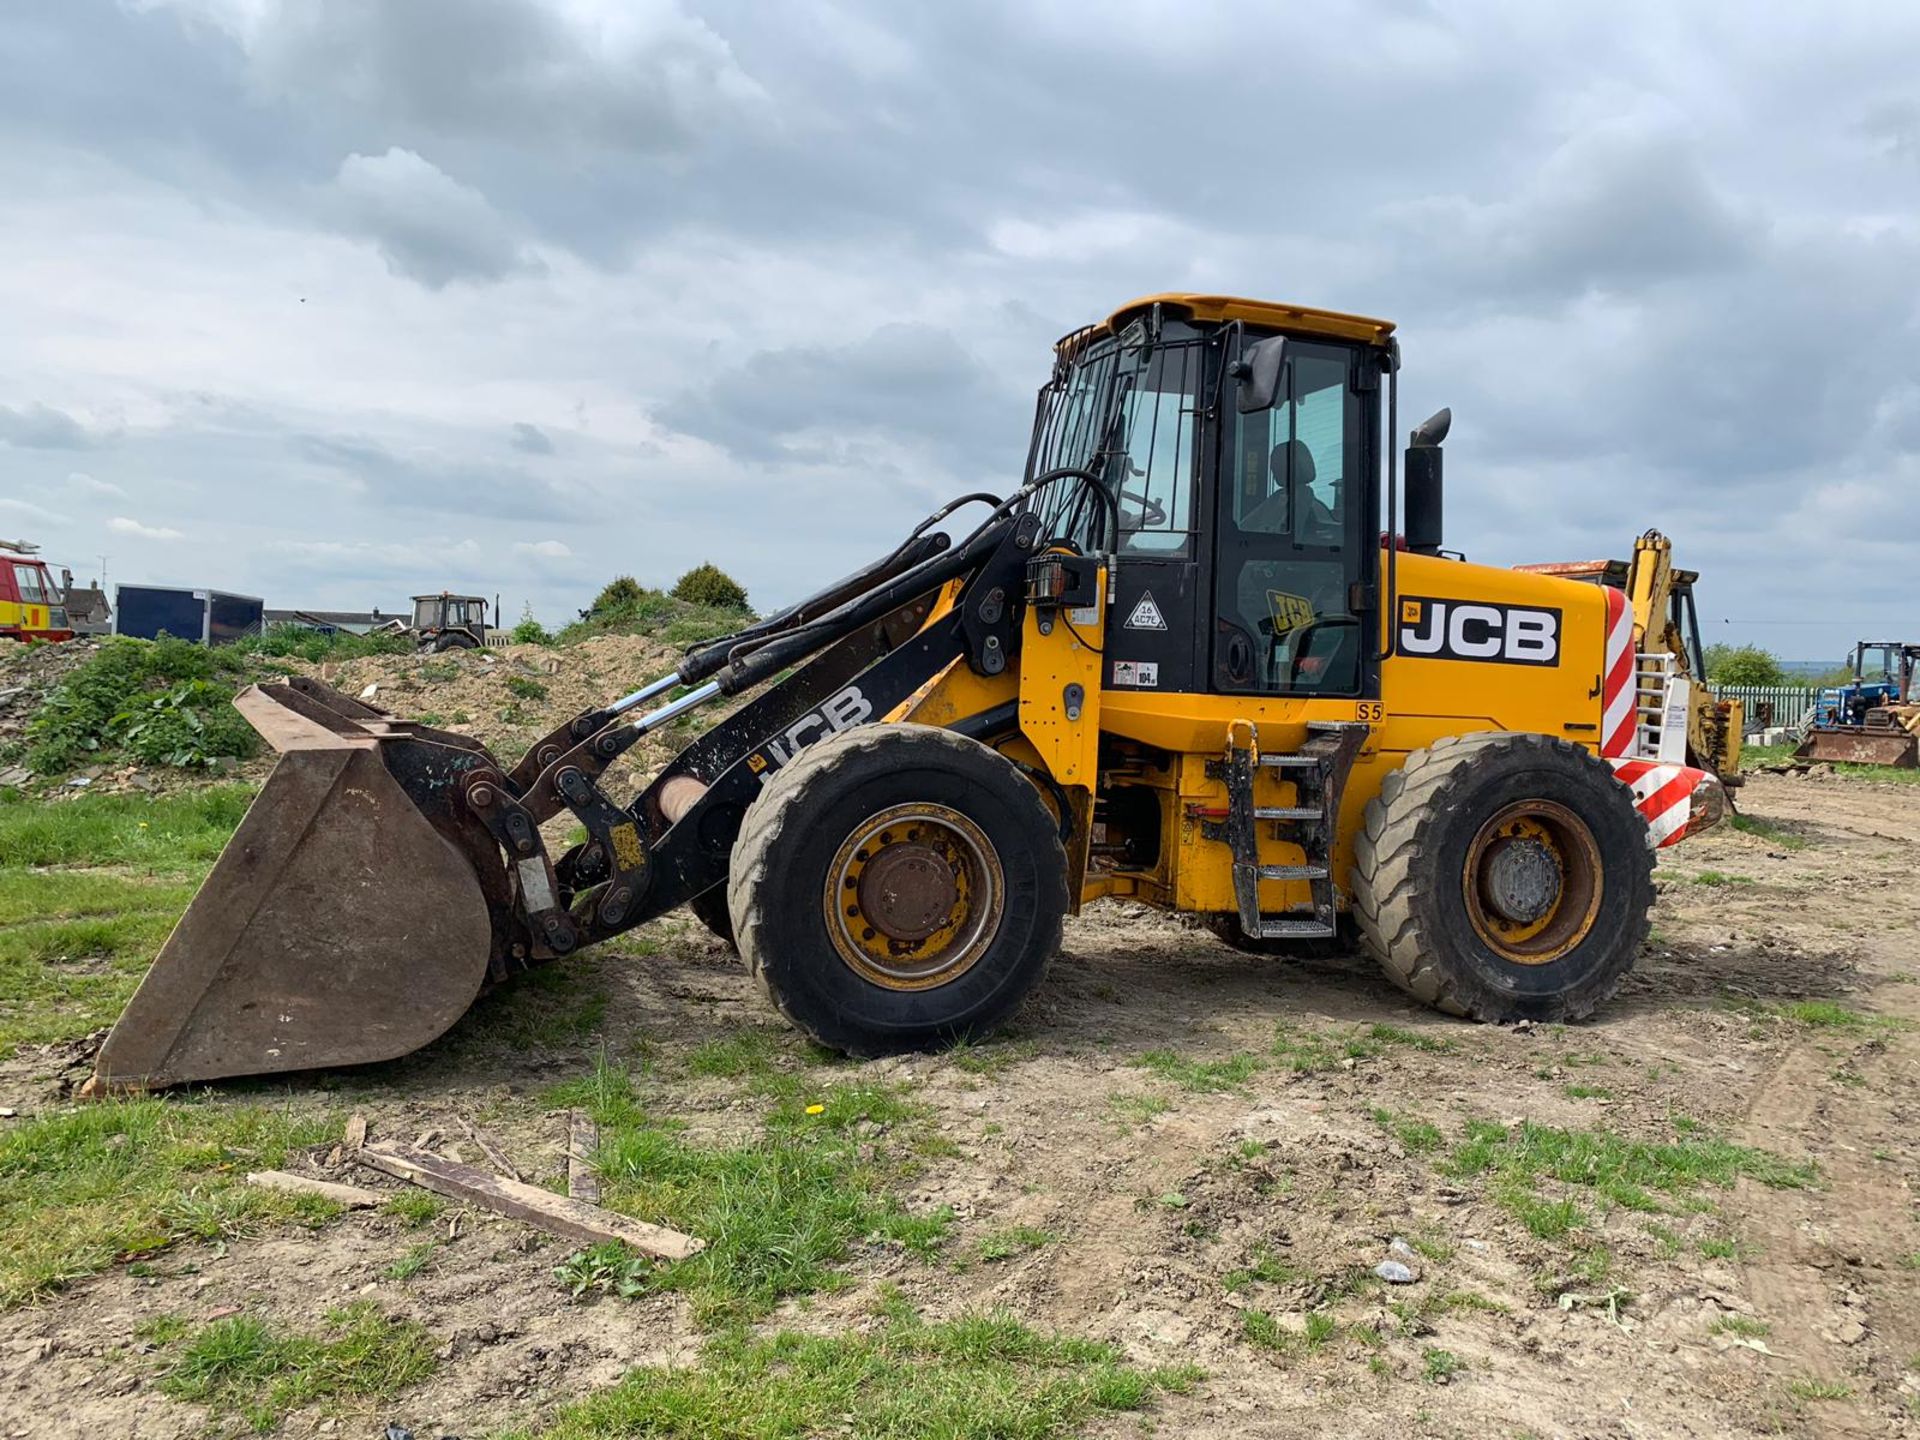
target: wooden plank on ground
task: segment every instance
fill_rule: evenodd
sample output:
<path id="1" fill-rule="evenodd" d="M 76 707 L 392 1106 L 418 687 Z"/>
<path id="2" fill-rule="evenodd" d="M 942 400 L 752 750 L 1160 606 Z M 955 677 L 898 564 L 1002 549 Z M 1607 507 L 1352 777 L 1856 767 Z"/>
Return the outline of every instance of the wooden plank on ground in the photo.
<path id="1" fill-rule="evenodd" d="M 706 1241 L 607 1211 L 598 1206 L 489 1173 L 398 1142 L 376 1142 L 363 1147 L 357 1157 L 359 1162 L 449 1197 L 473 1203 L 563 1237 L 593 1243 L 619 1240 L 646 1254 L 669 1260 L 686 1259 L 705 1248 Z"/>
<path id="2" fill-rule="evenodd" d="M 504 1152 L 489 1135 L 461 1116 L 460 1124 L 470 1138 L 479 1148 L 496 1171 L 507 1178 L 518 1181 L 524 1178 Z M 596 1199 L 598 1197 L 582 1197 Z"/>
<path id="3" fill-rule="evenodd" d="M 343 1139 L 345 1148 L 350 1151 L 359 1149 L 366 1143 L 368 1132 L 368 1120 L 364 1114 L 355 1112 L 347 1121 Z"/>
<path id="4" fill-rule="evenodd" d="M 386 1197 L 379 1192 L 353 1185 L 328 1181 L 281 1171 L 265 1171 L 247 1173 L 246 1182 L 257 1187 L 284 1192 L 319 1196 L 351 1208 L 370 1208 L 381 1204 Z"/>
<path id="5" fill-rule="evenodd" d="M 596 1205 L 601 1201 L 600 1175 L 592 1161 L 598 1147 L 597 1125 L 590 1116 L 580 1110 L 572 1110 L 568 1117 L 567 1171 L 569 1194 L 575 1198 Z"/>

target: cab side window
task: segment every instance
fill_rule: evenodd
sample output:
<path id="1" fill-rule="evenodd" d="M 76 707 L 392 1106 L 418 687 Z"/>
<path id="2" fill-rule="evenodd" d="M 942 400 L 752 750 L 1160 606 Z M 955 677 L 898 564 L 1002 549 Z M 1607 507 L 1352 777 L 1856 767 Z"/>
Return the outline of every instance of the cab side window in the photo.
<path id="1" fill-rule="evenodd" d="M 1359 538 L 1360 407 L 1350 379 L 1354 357 L 1345 348 L 1302 342 L 1290 345 L 1279 398 L 1270 409 L 1234 416 L 1231 446 L 1222 458 L 1221 515 L 1216 554 L 1215 680 L 1217 689 L 1271 693 L 1342 695 L 1359 693 L 1362 624 L 1351 610 L 1351 591 L 1369 554 Z"/>

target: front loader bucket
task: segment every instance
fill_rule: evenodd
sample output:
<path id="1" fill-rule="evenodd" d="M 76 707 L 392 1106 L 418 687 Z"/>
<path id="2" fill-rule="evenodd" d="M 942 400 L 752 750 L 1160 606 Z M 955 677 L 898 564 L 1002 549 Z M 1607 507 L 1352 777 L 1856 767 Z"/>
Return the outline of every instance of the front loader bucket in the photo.
<path id="1" fill-rule="evenodd" d="M 1920 746 L 1916 746 L 1916 737 L 1898 729 L 1877 729 L 1862 727 L 1812 729 L 1794 753 L 1794 758 L 1839 763 L 1856 763 L 1911 769 L 1920 765 Z"/>
<path id="2" fill-rule="evenodd" d="M 488 976 L 493 924 L 483 876 L 490 846 L 466 843 L 443 817 L 437 825 L 390 770 L 384 747 L 403 746 L 415 772 L 422 754 L 453 770 L 487 757 L 470 742 L 403 724 L 308 680 L 243 691 L 234 704 L 281 756 L 193 902 L 171 934 L 99 1053 L 90 1093 L 158 1087 L 190 1081 L 377 1061 L 401 1056 L 439 1037 L 466 1011 Z"/>

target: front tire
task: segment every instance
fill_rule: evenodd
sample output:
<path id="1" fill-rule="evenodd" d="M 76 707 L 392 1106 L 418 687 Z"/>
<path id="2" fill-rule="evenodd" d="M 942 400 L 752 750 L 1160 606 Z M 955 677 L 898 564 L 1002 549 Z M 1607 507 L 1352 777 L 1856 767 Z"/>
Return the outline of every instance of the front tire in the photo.
<path id="1" fill-rule="evenodd" d="M 1605 763 L 1569 741 L 1538 734 L 1494 733 L 1448 737 L 1409 758 L 1368 805 L 1351 878 L 1353 912 L 1367 947 L 1396 985 L 1442 1011 L 1483 1021 L 1583 1019 L 1614 994 L 1629 973 L 1649 930 L 1653 893 L 1647 829 L 1628 792 Z"/>
<path id="2" fill-rule="evenodd" d="M 938 1045 L 988 1033 L 1005 1021 L 1038 983 L 1059 946 L 1067 901 L 1066 860 L 1055 821 L 1035 787 L 1007 759 L 976 741 L 933 727 L 889 722 L 848 730 L 810 746 L 769 780 L 747 812 L 732 856 L 729 907 L 739 951 L 781 1012 L 822 1046 L 865 1057 Z"/>

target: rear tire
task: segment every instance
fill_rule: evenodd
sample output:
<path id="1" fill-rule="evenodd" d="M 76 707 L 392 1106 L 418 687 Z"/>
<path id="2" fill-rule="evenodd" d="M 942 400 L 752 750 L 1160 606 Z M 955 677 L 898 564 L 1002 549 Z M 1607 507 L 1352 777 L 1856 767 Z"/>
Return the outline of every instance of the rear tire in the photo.
<path id="1" fill-rule="evenodd" d="M 851 729 L 810 746 L 769 780 L 747 812 L 732 857 L 728 904 L 739 951 L 781 1012 L 822 1046 L 865 1057 L 943 1044 L 988 1033 L 1006 1020 L 1038 983 L 1059 946 L 1067 901 L 1066 860 L 1055 821 L 1038 792 L 1010 761 L 972 739 L 932 727 L 890 722 Z"/>
<path id="2" fill-rule="evenodd" d="M 1649 929 L 1653 892 L 1646 826 L 1629 793 L 1604 762 L 1569 741 L 1538 734 L 1495 733 L 1448 737 L 1411 756 L 1368 805 L 1351 878 L 1352 907 L 1366 945 L 1395 984 L 1442 1011 L 1483 1021 L 1583 1019 L 1614 994 L 1629 973 Z"/>

